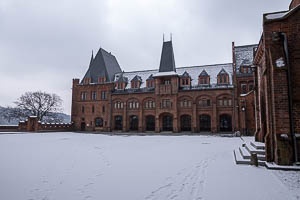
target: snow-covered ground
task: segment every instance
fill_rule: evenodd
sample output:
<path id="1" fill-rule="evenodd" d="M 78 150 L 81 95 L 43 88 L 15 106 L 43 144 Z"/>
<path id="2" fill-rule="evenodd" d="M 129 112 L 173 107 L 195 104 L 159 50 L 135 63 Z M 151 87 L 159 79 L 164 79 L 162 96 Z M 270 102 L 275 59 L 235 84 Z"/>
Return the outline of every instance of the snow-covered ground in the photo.
<path id="1" fill-rule="evenodd" d="M 29 134 L 0 134 L 0 200 L 60 200 L 64 199 L 75 200 L 164 200 L 172 199 L 176 200 L 217 200 L 222 199 L 265 200 L 300 199 L 300 172 L 274 171 L 261 167 L 238 165 L 234 164 L 233 150 L 242 144 L 241 138 L 231 138 L 208 136 L 112 136 L 93 134 L 67 133 L 46 133 L 40 134 L 33 133 Z"/>

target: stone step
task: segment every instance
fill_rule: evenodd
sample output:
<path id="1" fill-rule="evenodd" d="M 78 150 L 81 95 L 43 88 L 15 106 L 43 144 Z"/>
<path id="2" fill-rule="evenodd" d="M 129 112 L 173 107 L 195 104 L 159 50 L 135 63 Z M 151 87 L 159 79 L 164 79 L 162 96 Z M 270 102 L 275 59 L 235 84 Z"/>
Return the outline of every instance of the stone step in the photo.
<path id="1" fill-rule="evenodd" d="M 250 159 L 244 159 L 240 152 L 241 151 L 235 150 L 234 149 L 234 153 L 233 151 L 234 155 L 236 164 L 240 164 L 251 165 L 251 163 Z"/>
<path id="2" fill-rule="evenodd" d="M 248 142 L 245 146 L 246 149 L 248 150 L 250 154 L 255 153 L 258 155 L 265 155 L 265 150 L 263 149 L 257 149 L 250 144 Z"/>
<path id="3" fill-rule="evenodd" d="M 247 146 L 241 146 L 243 147 L 239 147 L 239 150 L 241 154 L 244 159 L 251 159 L 251 155 L 247 148 L 245 147 Z M 266 161 L 265 155 L 259 154 L 257 154 L 257 156 L 258 160 L 265 161 Z"/>
<path id="4" fill-rule="evenodd" d="M 253 164 L 251 162 L 251 158 L 244 158 L 242 154 L 240 149 L 238 150 L 234 150 L 234 155 L 236 164 L 242 164 L 249 165 Z M 265 161 L 261 160 L 258 155 L 258 165 L 261 166 L 265 166 Z"/>
<path id="5" fill-rule="evenodd" d="M 265 150 L 265 144 L 260 142 L 251 141 L 250 143 L 254 148 L 258 149 Z"/>

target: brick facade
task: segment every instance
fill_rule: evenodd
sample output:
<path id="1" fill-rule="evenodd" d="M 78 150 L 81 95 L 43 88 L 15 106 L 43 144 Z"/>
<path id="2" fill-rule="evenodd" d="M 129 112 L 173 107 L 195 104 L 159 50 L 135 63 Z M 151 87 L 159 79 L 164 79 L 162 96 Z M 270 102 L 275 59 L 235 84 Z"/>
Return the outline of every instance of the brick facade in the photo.
<path id="1" fill-rule="evenodd" d="M 300 99 L 300 94 L 298 88 L 300 88 L 300 39 L 299 35 L 300 27 L 300 16 L 299 1 L 292 1 L 291 6 L 292 10 L 274 13 L 263 14 L 263 33 L 254 59 L 254 63 L 257 68 L 255 74 L 255 84 L 257 87 L 255 100 L 256 120 L 256 139 L 266 143 L 266 151 L 267 161 L 273 161 L 279 164 L 288 165 L 296 161 L 298 152 L 296 147 L 297 139 L 296 134 L 299 133 L 299 115 L 300 109 L 299 105 Z"/>
<path id="2" fill-rule="evenodd" d="M 89 75 L 89 71 L 96 71 L 94 62 L 98 62 L 100 73 L 109 67 L 99 61 L 95 61 L 99 55 L 111 57 L 103 50 L 99 51 L 96 57 L 92 57 L 89 69 L 82 81 L 73 78 L 72 99 L 72 120 L 75 130 L 90 131 L 99 131 L 148 132 L 187 132 L 194 133 L 213 132 L 211 133 L 240 131 L 244 134 L 254 134 L 255 126 L 252 119 L 254 118 L 253 109 L 253 79 L 251 66 L 253 58 L 253 52 L 255 45 L 233 47 L 233 53 L 238 59 L 233 58 L 233 62 L 241 67 L 236 77 L 232 63 L 215 65 L 175 68 L 172 41 L 163 43 L 161 63 L 159 70 L 151 70 L 131 72 L 116 72 L 110 81 L 99 81 L 95 75 Z M 246 90 L 242 91 L 241 84 L 246 82 Z"/>

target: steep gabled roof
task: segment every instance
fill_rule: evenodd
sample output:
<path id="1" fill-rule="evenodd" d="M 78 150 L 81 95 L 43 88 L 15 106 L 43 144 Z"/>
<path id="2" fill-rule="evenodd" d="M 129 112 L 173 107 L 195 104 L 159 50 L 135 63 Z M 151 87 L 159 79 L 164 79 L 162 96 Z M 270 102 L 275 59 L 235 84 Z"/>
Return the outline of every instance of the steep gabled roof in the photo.
<path id="1" fill-rule="evenodd" d="M 112 82 L 114 77 L 114 74 L 121 72 L 121 69 L 115 57 L 110 53 L 101 48 L 100 48 L 98 52 L 95 57 L 94 59 L 93 56 L 93 52 L 91 59 L 88 71 L 86 73 L 82 81 L 82 83 L 85 78 L 89 78 L 91 79 L 91 83 L 97 83 L 99 77 L 105 77 L 107 82 Z"/>
<path id="2" fill-rule="evenodd" d="M 218 75 L 227 74 L 228 74 L 224 68 L 222 68 L 220 72 L 219 71 Z"/>
<path id="3" fill-rule="evenodd" d="M 123 75 L 125 73 L 123 72 L 122 72 L 119 77 L 117 81 L 115 82 L 122 83 L 128 83 L 128 78 Z"/>
<path id="4" fill-rule="evenodd" d="M 190 77 L 189 73 L 185 71 L 181 77 Z"/>
<path id="5" fill-rule="evenodd" d="M 205 69 L 203 70 L 202 71 L 199 76 L 209 76 Z"/>
<path id="6" fill-rule="evenodd" d="M 168 42 L 163 42 L 163 45 L 162 50 L 160 63 L 159 72 L 168 72 L 172 71 L 176 72 L 175 63 L 174 54 L 173 50 L 172 41 L 166 41 Z"/>
<path id="7" fill-rule="evenodd" d="M 153 75 L 152 73 L 146 80 L 154 80 Z"/>
<path id="8" fill-rule="evenodd" d="M 142 80 L 140 76 L 136 75 L 131 81 L 138 81 L 142 82 Z"/>

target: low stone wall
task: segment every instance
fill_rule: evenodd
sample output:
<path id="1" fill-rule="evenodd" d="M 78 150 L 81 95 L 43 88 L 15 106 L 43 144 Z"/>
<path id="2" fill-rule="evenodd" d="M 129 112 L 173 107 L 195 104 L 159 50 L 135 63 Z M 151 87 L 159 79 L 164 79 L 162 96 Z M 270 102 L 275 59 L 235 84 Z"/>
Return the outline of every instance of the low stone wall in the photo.
<path id="1" fill-rule="evenodd" d="M 25 121 L 20 121 L 18 127 L 18 131 L 38 132 L 43 132 L 43 131 L 47 132 L 56 131 L 72 131 L 73 129 L 73 124 L 71 123 L 43 123 L 39 121 L 38 121 L 37 117 L 33 116 L 31 116 Z"/>
<path id="2" fill-rule="evenodd" d="M 14 132 L 18 131 L 18 127 L 20 126 L 17 125 L 0 125 L 0 132 Z"/>

